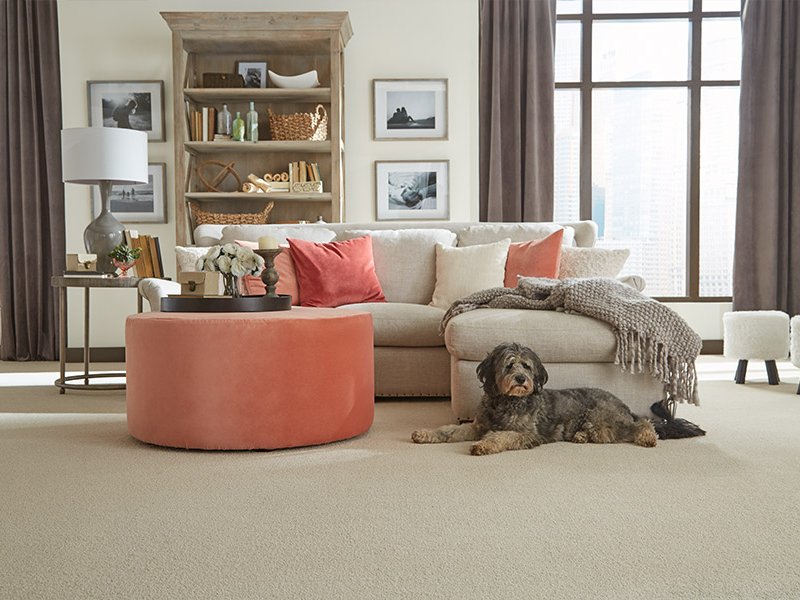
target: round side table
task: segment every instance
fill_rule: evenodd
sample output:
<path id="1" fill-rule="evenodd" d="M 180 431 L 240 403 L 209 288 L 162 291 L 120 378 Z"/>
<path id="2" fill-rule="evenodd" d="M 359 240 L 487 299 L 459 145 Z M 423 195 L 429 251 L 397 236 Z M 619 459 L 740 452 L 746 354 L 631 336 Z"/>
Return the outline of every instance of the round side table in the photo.
<path id="1" fill-rule="evenodd" d="M 89 337 L 90 325 L 90 288 L 132 288 L 136 289 L 140 278 L 134 277 L 108 277 L 52 276 L 50 285 L 58 289 L 59 297 L 59 312 L 60 328 L 59 332 L 60 348 L 59 352 L 60 364 L 60 376 L 53 384 L 59 388 L 59 394 L 64 394 L 67 389 L 74 390 L 123 390 L 127 386 L 123 383 L 89 383 L 93 379 L 126 377 L 126 372 L 108 373 L 89 373 L 90 353 L 90 344 Z M 65 376 L 66 368 L 67 338 L 67 288 L 84 288 L 84 332 L 83 355 L 84 373 L 79 375 Z M 142 313 L 142 298 L 137 292 L 137 312 Z M 82 379 L 83 383 L 73 383 Z"/>

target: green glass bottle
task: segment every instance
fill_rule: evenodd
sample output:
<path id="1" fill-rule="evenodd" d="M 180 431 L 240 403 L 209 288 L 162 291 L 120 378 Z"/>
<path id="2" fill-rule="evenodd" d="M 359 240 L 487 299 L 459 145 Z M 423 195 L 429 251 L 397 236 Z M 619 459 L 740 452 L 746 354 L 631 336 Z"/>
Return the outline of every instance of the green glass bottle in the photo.
<path id="1" fill-rule="evenodd" d="M 233 141 L 244 141 L 245 137 L 245 121 L 241 118 L 241 114 L 237 110 L 236 117 L 233 122 Z"/>
<path id="2" fill-rule="evenodd" d="M 247 140 L 251 142 L 258 142 L 258 114 L 255 109 L 254 102 L 250 102 L 250 109 L 246 116 L 247 124 Z"/>

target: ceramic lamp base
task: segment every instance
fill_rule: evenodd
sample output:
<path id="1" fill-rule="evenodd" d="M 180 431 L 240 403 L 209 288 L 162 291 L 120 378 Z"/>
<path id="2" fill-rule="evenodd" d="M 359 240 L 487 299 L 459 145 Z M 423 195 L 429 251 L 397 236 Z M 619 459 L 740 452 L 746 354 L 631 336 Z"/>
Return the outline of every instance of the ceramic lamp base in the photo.
<path id="1" fill-rule="evenodd" d="M 84 232 L 84 242 L 87 252 L 97 254 L 97 271 L 104 273 L 112 274 L 116 272 L 116 267 L 109 255 L 113 248 L 122 242 L 124 238 L 124 227 L 113 215 L 110 211 L 110 194 L 111 182 L 103 182 L 99 184 L 102 204 L 102 209 L 100 213 L 86 228 Z"/>

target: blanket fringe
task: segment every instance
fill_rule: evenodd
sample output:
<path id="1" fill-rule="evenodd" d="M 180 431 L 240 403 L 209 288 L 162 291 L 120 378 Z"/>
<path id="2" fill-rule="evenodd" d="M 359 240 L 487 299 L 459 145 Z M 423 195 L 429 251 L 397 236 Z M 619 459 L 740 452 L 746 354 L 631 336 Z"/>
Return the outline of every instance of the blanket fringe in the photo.
<path id="1" fill-rule="evenodd" d="M 672 399 L 677 402 L 688 402 L 699 406 L 699 395 L 697 391 L 697 376 L 694 360 L 687 358 L 683 359 L 676 356 L 663 344 L 640 332 L 634 331 L 616 331 L 617 348 L 614 362 L 623 370 L 632 373 L 640 373 L 646 370 L 663 383 L 663 400 Z"/>

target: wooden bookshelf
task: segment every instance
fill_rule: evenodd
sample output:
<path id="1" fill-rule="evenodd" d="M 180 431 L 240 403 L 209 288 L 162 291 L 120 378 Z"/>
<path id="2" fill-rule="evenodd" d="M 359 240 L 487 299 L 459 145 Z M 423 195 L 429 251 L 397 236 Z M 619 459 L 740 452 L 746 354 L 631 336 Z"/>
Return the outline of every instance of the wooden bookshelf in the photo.
<path id="1" fill-rule="evenodd" d="M 343 51 L 353 33 L 347 12 L 161 12 L 172 32 L 174 109 L 176 239 L 179 246 L 192 244 L 193 224 L 188 204 L 190 200 L 216 212 L 252 212 L 254 204 L 276 201 L 269 221 L 315 221 L 321 215 L 327 222 L 342 222 L 345 217 L 343 165 L 344 161 L 344 102 Z M 243 182 L 251 172 L 260 177 L 264 174 L 287 171 L 289 161 L 306 161 L 318 164 L 323 184 L 323 193 L 289 193 L 247 194 L 235 189 L 235 178 L 229 177 L 220 185 L 221 191 L 208 191 L 195 172 L 209 160 L 231 164 Z M 187 103 L 192 111 L 210 106 L 219 109 L 226 103 L 230 112 L 245 114 L 252 100 L 259 115 L 259 142 L 192 141 L 188 128 Z M 257 88 L 207 88 L 202 86 L 204 73 L 235 73 L 237 61 L 266 62 L 269 69 L 284 75 L 294 75 L 316 69 L 321 86 L 309 89 Z M 268 107 L 278 114 L 314 111 L 316 104 L 323 104 L 328 115 L 328 139 L 324 141 L 274 141 L 269 138 Z"/>

